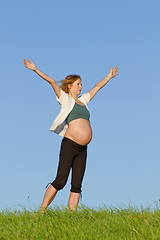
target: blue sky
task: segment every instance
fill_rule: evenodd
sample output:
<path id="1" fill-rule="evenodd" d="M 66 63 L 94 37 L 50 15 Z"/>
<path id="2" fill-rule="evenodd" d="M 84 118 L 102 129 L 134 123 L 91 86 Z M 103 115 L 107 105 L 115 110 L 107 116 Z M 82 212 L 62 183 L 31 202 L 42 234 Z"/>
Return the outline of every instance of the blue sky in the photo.
<path id="1" fill-rule="evenodd" d="M 0 147 L 1 145 L 0 156 L 1 163 L 0 186 L 1 193 L 0 202 L 0 209 L 9 208 L 13 209 L 23 206 L 30 209 L 38 208 L 42 201 L 47 183 L 53 181 L 57 171 L 59 151 L 62 137 L 49 130 L 60 109 L 55 93 L 49 83 L 40 77 L 34 72 L 24 67 L 23 59 L 31 59 L 39 69 L 57 81 L 64 79 L 68 74 L 79 74 L 82 79 L 83 88 L 81 94 L 88 92 L 98 82 L 108 75 L 111 67 L 118 66 L 119 75 L 108 82 L 96 95 L 88 105 L 93 135 L 92 141 L 88 145 L 87 167 L 83 181 L 83 196 L 82 203 L 90 207 L 115 206 L 132 204 L 137 206 L 150 204 L 153 208 L 160 197 L 160 176 L 159 172 L 160 166 L 160 96 L 159 92 L 160 86 L 159 70 L 160 58 L 160 34 L 159 30 L 160 20 L 159 12 L 160 6 L 159 1 L 102 1 L 70 1 L 32 1 L 28 1 L 2 1 L 0 11 L 1 33 L 1 83 L 0 92 L 1 114 L 0 122 L 1 130 Z M 67 205 L 70 191 L 70 176 L 64 189 L 59 192 L 50 206 Z"/>

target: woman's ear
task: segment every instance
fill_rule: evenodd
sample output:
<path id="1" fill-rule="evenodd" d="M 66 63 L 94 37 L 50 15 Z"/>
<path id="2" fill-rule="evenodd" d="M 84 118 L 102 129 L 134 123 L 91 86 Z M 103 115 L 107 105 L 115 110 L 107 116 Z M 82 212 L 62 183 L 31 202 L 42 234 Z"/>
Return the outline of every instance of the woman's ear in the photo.
<path id="1" fill-rule="evenodd" d="M 68 88 L 70 91 L 71 87 L 71 84 L 68 84 Z"/>

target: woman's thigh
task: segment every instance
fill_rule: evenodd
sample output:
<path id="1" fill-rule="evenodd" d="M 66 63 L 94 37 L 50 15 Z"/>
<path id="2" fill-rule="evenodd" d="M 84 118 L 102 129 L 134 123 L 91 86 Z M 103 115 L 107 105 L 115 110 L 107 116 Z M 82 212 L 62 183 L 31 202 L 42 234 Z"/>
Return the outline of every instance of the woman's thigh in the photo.
<path id="1" fill-rule="evenodd" d="M 71 186 L 71 190 L 72 192 L 76 192 L 81 193 L 82 180 L 83 180 L 84 175 L 86 167 L 87 155 L 87 148 L 86 148 L 82 150 L 74 159 L 72 166 L 72 173 Z"/>
<path id="2" fill-rule="evenodd" d="M 66 176 L 67 177 L 69 173 L 70 169 L 71 168 L 74 156 L 74 150 L 70 142 L 66 141 L 64 141 L 64 138 L 61 143 L 61 146 L 59 156 L 59 160 L 57 172 L 57 177 L 64 176 L 62 177 Z"/>

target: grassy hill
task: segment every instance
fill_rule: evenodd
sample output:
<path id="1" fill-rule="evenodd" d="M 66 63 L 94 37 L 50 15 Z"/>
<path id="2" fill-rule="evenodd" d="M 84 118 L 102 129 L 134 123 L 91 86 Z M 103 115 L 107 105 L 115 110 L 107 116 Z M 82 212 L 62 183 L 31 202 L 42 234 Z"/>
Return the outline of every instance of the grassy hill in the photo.
<path id="1" fill-rule="evenodd" d="M 78 207 L 76 212 L 69 212 L 68 208 L 64 206 L 60 208 L 56 207 L 54 209 L 48 208 L 44 214 L 38 214 L 37 211 L 29 211 L 25 209 L 23 211 L 17 210 L 12 211 L 4 210 L 0 213 L 0 240 L 20 240 L 28 240 L 62 239 L 60 240 L 68 239 L 83 240 L 81 239 L 89 240 L 119 239 L 126 240 L 137 239 L 156 240 L 160 239 L 160 210 L 159 208 L 152 210 L 148 208 L 139 210 L 138 208 L 134 207 L 112 208 L 104 206 L 103 208 L 91 209 L 83 205 Z"/>

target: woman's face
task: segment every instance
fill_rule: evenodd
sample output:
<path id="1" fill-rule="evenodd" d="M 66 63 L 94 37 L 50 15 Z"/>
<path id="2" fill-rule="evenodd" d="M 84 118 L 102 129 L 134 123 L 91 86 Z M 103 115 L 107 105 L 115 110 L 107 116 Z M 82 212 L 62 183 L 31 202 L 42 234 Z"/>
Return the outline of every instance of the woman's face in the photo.
<path id="1" fill-rule="evenodd" d="M 75 83 L 69 84 L 68 88 L 69 86 L 69 91 L 75 95 L 79 95 L 81 91 L 82 87 L 81 79 L 79 79 L 74 82 Z"/>

